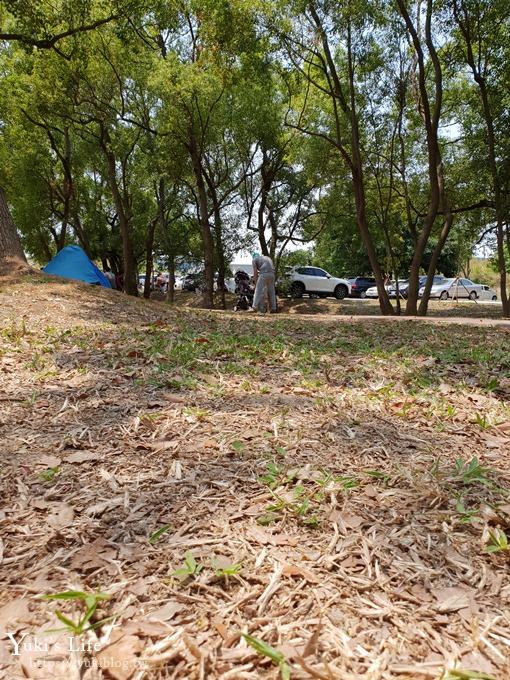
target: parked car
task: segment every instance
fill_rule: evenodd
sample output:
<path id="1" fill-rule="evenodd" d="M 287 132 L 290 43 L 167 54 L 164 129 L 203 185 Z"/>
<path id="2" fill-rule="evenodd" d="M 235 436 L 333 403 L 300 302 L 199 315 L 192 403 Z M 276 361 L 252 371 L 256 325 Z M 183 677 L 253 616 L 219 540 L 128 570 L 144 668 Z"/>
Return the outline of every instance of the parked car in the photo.
<path id="1" fill-rule="evenodd" d="M 311 296 L 315 295 L 322 297 L 334 296 L 338 299 L 342 299 L 349 295 L 351 287 L 348 280 L 334 277 L 324 270 L 318 267 L 307 266 L 305 267 L 294 267 L 287 273 L 290 280 L 290 292 L 293 298 L 301 298 L 305 293 Z"/>
<path id="2" fill-rule="evenodd" d="M 481 284 L 481 290 L 477 291 L 478 299 L 483 300 L 493 301 L 497 301 L 498 299 L 496 292 L 487 285 Z"/>
<path id="3" fill-rule="evenodd" d="M 351 288 L 350 297 L 361 298 L 365 298 L 367 290 L 375 285 L 375 279 L 368 277 L 359 276 L 349 281 L 351 284 Z"/>
<path id="4" fill-rule="evenodd" d="M 189 274 L 184 277 L 182 283 L 182 291 L 193 292 L 200 290 L 204 282 L 204 275 L 201 271 L 197 273 Z"/>
<path id="5" fill-rule="evenodd" d="M 374 286 L 367 289 L 365 294 L 366 298 L 377 299 L 379 295 L 378 292 L 377 286 Z M 389 292 L 390 288 L 396 287 L 395 286 L 395 282 L 393 281 L 389 281 L 385 286 L 386 291 Z M 403 282 L 404 281 L 399 281 L 399 287 Z"/>
<path id="6" fill-rule="evenodd" d="M 201 292 L 205 286 L 205 280 L 204 271 L 186 275 L 182 280 L 182 290 L 189 292 Z M 218 290 L 218 275 L 214 275 L 213 289 L 216 293 Z M 224 292 L 230 292 L 228 283 L 229 279 L 226 279 L 224 285 Z"/>
<path id="7" fill-rule="evenodd" d="M 431 290 L 430 297 L 442 300 L 453 299 L 458 299 L 462 298 L 467 299 L 497 300 L 497 295 L 489 286 L 475 283 L 468 279 L 464 278 L 447 278 L 438 284 L 433 286 Z M 420 287 L 420 294 L 422 294 L 424 289 Z"/>
<path id="8" fill-rule="evenodd" d="M 407 297 L 409 285 L 409 278 L 404 280 L 399 280 L 399 293 L 400 297 L 406 299 Z M 388 294 L 390 298 L 395 298 L 397 294 L 396 284 L 393 284 L 388 290 Z M 419 290 L 422 290 L 425 285 L 428 276 L 419 276 Z M 443 276 L 434 276 L 433 285 L 438 285 L 445 280 Z"/>

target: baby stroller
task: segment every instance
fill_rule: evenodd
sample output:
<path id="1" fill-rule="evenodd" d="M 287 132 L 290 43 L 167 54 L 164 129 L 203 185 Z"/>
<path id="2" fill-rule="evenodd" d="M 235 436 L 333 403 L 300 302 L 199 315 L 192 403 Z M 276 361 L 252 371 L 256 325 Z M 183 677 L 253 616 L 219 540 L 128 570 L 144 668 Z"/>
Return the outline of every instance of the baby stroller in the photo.
<path id="1" fill-rule="evenodd" d="M 250 278 L 248 274 L 242 270 L 238 270 L 235 274 L 234 278 L 235 284 L 235 293 L 239 296 L 233 311 L 246 310 L 253 305 L 254 290 L 250 282 Z"/>

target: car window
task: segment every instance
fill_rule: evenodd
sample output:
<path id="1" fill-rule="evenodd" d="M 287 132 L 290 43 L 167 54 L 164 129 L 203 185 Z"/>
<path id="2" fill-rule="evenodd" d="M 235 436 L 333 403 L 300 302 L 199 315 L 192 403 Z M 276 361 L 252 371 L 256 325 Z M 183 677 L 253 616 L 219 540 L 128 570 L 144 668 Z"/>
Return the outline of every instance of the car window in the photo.
<path id="1" fill-rule="evenodd" d="M 295 270 L 297 274 L 303 275 L 307 273 L 307 268 L 303 267 L 300 267 Z"/>
<path id="2" fill-rule="evenodd" d="M 313 271 L 315 272 L 315 276 L 322 277 L 327 277 L 328 275 L 326 271 L 319 268 L 314 268 Z"/>
<path id="3" fill-rule="evenodd" d="M 464 279 L 462 279 L 459 280 L 459 283 L 465 286 L 469 286 L 473 285 L 473 282 L 471 280 L 462 278 Z"/>

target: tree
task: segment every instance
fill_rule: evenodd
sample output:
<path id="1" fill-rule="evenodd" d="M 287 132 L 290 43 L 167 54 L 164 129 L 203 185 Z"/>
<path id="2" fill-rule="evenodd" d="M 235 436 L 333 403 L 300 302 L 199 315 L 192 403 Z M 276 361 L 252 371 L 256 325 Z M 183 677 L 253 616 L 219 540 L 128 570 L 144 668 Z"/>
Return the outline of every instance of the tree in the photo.
<path id="1" fill-rule="evenodd" d="M 465 62 L 469 66 L 473 79 L 477 86 L 481 104 L 480 114 L 485 127 L 486 149 L 486 156 L 491 178 L 491 191 L 494 202 L 496 222 L 497 246 L 497 258 L 500 277 L 500 288 L 504 317 L 510 317 L 510 301 L 507 286 L 507 277 L 505 257 L 505 231 L 506 233 L 508 251 L 510 255 L 510 238 L 508 230 L 508 198 L 503 194 L 501 160 L 505 159 L 505 154 L 501 155 L 496 136 L 496 118 L 506 114 L 501 104 L 502 84 L 502 70 L 507 78 L 508 64 L 501 64 L 501 56 L 508 48 L 508 23 L 510 19 L 510 9 L 507 2 L 495 2 L 487 0 L 453 0 L 453 14 L 459 33 L 460 49 Z"/>
<path id="2" fill-rule="evenodd" d="M 0 40 L 7 43 L 22 44 L 26 49 L 36 48 L 40 50 L 54 50 L 63 56 L 60 46 L 74 36 L 92 31 L 103 25 L 126 16 L 136 7 L 136 3 L 131 0 L 107 3 L 106 12 L 95 17 L 95 6 L 84 0 L 80 0 L 70 3 L 42 3 L 37 0 L 26 0 L 22 3 L 11 0 L 4 0 L 0 9 Z M 0 185 L 0 199 L 1 203 L 0 218 L 0 259 L 12 257 L 26 261 L 18 234 L 10 213 L 3 187 Z"/>
<path id="3" fill-rule="evenodd" d="M 298 97 L 294 97 L 293 114 L 286 119 L 288 125 L 304 134 L 324 139 L 336 149 L 350 173 L 356 213 L 356 221 L 377 285 L 382 314 L 390 314 L 394 311 L 384 286 L 384 278 L 378 258 L 367 214 L 365 176 L 360 122 L 358 81 L 360 74 L 361 53 L 364 49 L 366 33 L 373 30 L 372 18 L 373 14 L 370 3 L 349 3 L 342 8 L 325 1 L 308 3 L 298 12 L 299 22 L 283 36 L 289 58 L 300 75 L 300 89 Z M 335 45 L 344 46 L 335 53 Z M 329 118 L 324 126 L 325 114 Z"/>

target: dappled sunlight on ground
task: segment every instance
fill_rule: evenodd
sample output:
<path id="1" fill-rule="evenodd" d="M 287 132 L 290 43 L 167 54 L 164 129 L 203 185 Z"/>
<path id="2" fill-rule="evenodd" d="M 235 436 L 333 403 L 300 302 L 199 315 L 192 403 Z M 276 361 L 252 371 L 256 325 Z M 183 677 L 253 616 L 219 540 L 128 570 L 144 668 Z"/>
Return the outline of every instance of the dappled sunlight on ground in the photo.
<path id="1" fill-rule="evenodd" d="M 32 281 L 0 285 L 0 417 L 2 510 L 0 627 L 20 634 L 56 626 L 55 609 L 76 620 L 80 603 L 40 601 L 32 596 L 70 590 L 100 590 L 110 594 L 95 618 L 115 615 L 115 633 L 129 637 L 130 645 L 112 644 L 109 654 L 150 670 L 144 677 L 204 678 L 253 678 L 277 678 L 278 669 L 247 645 L 240 634 L 245 631 L 278 649 L 292 666 L 292 678 L 436 678 L 451 664 L 508 678 L 510 641 L 508 551 L 492 549 L 510 523 L 510 381 L 509 328 L 345 319 L 258 317 L 183 309 L 171 310 L 161 303 L 131 300 L 112 292 L 66 283 Z M 0 660 L 13 678 L 23 675 L 1 639 Z M 101 628 L 88 635 L 101 640 Z"/>

